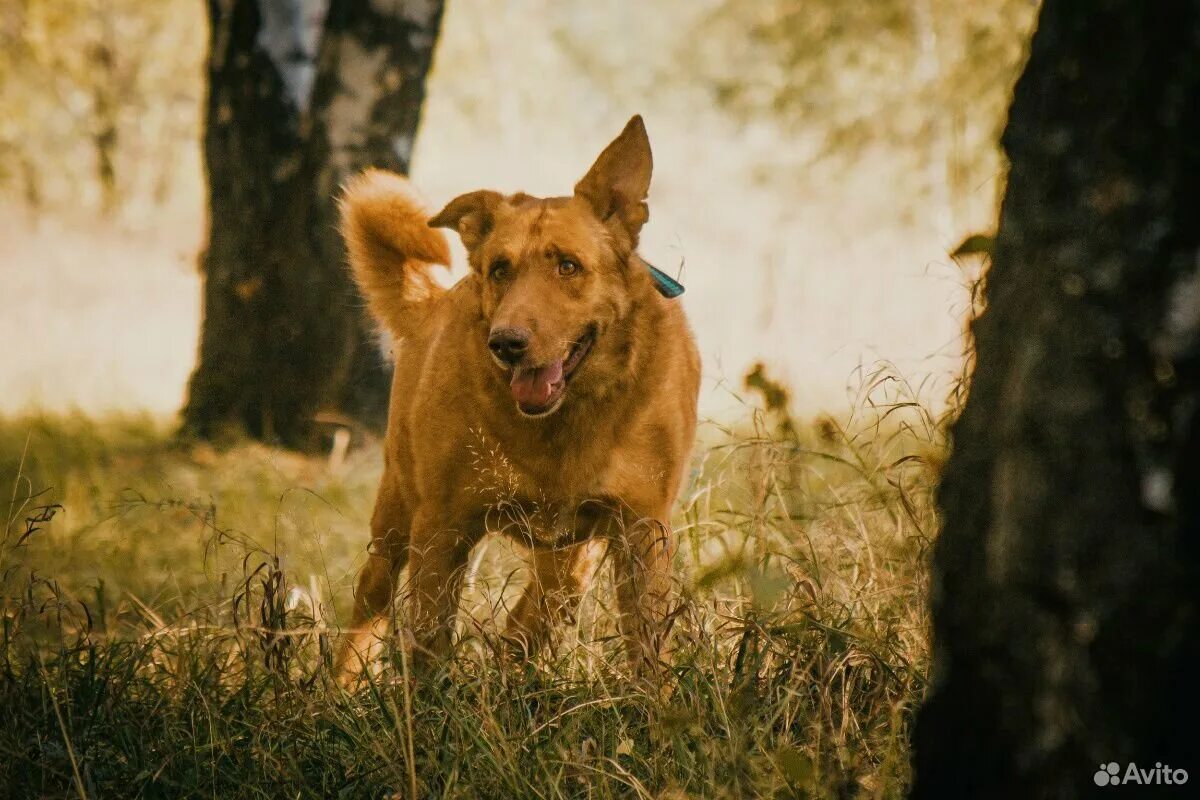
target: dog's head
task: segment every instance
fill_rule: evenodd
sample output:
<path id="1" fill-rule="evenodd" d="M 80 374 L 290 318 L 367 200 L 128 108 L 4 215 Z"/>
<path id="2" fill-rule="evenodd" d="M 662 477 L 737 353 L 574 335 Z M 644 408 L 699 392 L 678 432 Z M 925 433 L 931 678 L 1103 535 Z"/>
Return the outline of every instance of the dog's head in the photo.
<path id="1" fill-rule="evenodd" d="M 600 156 L 569 197 L 537 198 L 522 194 L 507 196 L 483 189 L 455 198 L 428 224 L 457 230 L 468 250 L 470 265 L 480 278 L 482 311 L 490 326 L 487 344 L 497 368 L 505 371 L 518 409 L 528 417 L 548 416 L 562 406 L 571 380 L 589 368 L 589 361 L 619 358 L 618 354 L 601 352 L 604 334 L 628 313 L 631 303 L 632 255 L 649 212 L 645 202 L 651 177 L 652 159 L 648 138 L 640 116 L 635 116 Z"/>

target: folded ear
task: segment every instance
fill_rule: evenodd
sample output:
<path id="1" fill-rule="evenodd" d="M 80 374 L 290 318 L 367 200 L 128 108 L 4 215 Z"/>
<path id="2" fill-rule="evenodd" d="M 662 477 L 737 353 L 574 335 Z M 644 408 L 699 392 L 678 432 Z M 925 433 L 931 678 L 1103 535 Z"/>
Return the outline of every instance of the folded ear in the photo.
<path id="1" fill-rule="evenodd" d="M 648 138 L 641 115 L 634 115 L 616 139 L 605 148 L 589 171 L 575 186 L 575 195 L 587 201 L 599 219 L 607 224 L 617 227 L 629 236 L 631 245 L 636 245 L 640 230 L 648 218 L 648 208 L 645 202 L 649 188 L 652 170 L 652 156 Z"/>
<path id="2" fill-rule="evenodd" d="M 457 231 L 468 250 L 474 249 L 488 234 L 493 227 L 497 211 L 504 200 L 503 195 L 497 192 L 488 190 L 480 190 L 456 197 L 443 209 L 429 220 L 429 226 L 449 228 Z"/>

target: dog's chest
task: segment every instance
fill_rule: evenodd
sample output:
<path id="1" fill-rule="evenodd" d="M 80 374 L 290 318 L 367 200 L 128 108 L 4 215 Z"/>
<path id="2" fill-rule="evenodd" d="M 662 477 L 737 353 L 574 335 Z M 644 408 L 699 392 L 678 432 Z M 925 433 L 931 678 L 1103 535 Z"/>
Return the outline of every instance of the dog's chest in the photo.
<path id="1" fill-rule="evenodd" d="M 597 526 L 610 517 L 611 493 L 607 478 L 610 472 L 611 451 L 605 454 L 583 446 L 567 452 L 536 454 L 511 451 L 492 439 L 480 436 L 477 445 L 469 449 L 468 482 L 464 488 L 478 506 L 490 531 L 505 533 L 533 546 L 560 546 L 588 538 L 600 532 Z"/>

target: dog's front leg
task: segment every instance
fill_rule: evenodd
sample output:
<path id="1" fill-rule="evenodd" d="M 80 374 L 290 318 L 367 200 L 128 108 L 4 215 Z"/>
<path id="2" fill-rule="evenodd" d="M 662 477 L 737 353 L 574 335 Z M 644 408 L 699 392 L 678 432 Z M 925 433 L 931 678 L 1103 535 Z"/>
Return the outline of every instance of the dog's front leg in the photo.
<path id="1" fill-rule="evenodd" d="M 462 524 L 449 526 L 434 512 L 420 510 L 414 519 L 409 557 L 410 583 L 409 603 L 414 645 L 413 664 L 415 669 L 423 669 L 431 663 L 446 657 L 450 650 L 453 618 L 458 606 L 468 555 L 479 536 L 472 525 Z"/>
<path id="2" fill-rule="evenodd" d="M 532 576 L 518 603 L 509 614 L 504 637 L 518 657 L 532 658 L 548 641 L 555 624 L 572 616 L 595 570 L 596 563 L 603 551 L 598 541 L 589 541 L 559 549 L 534 550 L 531 555 Z"/>
<path id="3" fill-rule="evenodd" d="M 628 519 L 614 538 L 613 556 L 621 626 L 630 663 L 635 674 L 646 676 L 656 673 L 666 655 L 666 645 L 673 592 L 671 565 L 675 547 L 672 530 L 665 514 L 663 519 L 646 518 Z"/>
<path id="4" fill-rule="evenodd" d="M 385 621 L 384 613 L 393 605 L 398 575 L 408 559 L 410 519 L 403 502 L 381 489 L 372 521 L 372 537 L 368 550 L 368 560 L 359 576 L 355 592 L 352 619 L 337 659 L 335 670 L 339 681 L 344 685 L 349 685 L 359 678 L 363 669 L 369 664 L 382 639 L 381 630 Z"/>

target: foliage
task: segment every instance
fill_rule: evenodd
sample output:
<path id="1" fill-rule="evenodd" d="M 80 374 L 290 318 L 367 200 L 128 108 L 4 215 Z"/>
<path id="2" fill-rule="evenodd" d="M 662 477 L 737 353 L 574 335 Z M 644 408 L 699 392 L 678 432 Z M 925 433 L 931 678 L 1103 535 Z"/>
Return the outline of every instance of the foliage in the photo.
<path id="1" fill-rule="evenodd" d="M 835 156 L 839 164 L 859 159 L 865 150 L 882 147 L 910 163 L 915 175 L 927 169 L 925 185 L 915 187 L 922 196 L 939 189 L 937 182 L 946 180 L 952 193 L 970 192 L 999 168 L 995 144 L 1039 5 L 1035 0 L 881 0 L 853 4 L 838 0 L 772 0 L 750 3 L 722 2 L 698 27 L 689 61 L 711 88 L 715 102 L 741 118 L 778 117 L 800 134 L 816 135 L 812 158 Z"/>
<path id="2" fill-rule="evenodd" d="M 31 206 L 76 206 L 83 204 L 111 211 L 127 201 L 161 202 L 168 196 L 178 173 L 180 144 L 196 141 L 199 132 L 200 68 L 204 48 L 202 4 L 191 0 L 6 0 L 0 7 L 0 108 L 0 183 L 17 189 Z"/>

